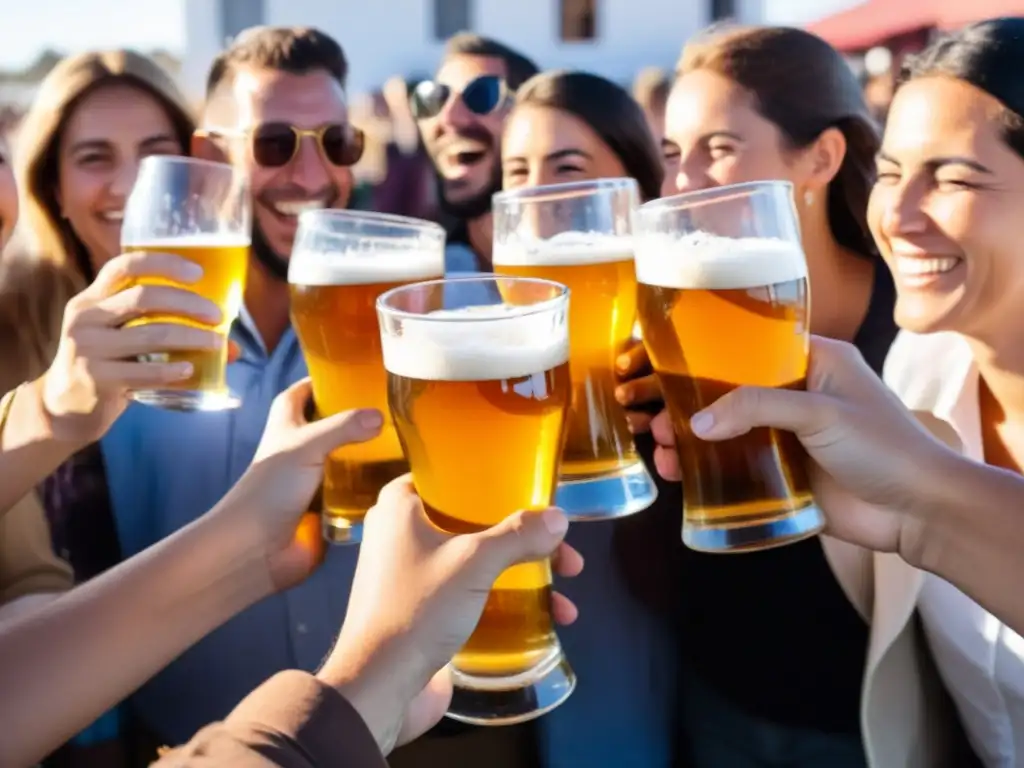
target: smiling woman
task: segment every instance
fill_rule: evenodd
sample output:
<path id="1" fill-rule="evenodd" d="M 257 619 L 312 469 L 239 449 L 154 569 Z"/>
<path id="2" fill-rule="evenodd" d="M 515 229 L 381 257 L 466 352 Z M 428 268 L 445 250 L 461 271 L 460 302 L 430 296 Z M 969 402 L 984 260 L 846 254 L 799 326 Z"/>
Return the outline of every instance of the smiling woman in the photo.
<path id="1" fill-rule="evenodd" d="M 127 51 L 84 53 L 62 60 L 44 80 L 20 130 L 18 149 L 27 243 L 15 253 L 4 254 L 0 278 L 0 390 L 6 391 L 43 373 L 54 358 L 66 301 L 92 281 L 100 267 L 119 252 L 121 214 L 141 159 L 152 154 L 183 154 L 195 127 L 189 108 L 168 74 L 149 58 Z M 120 560 L 100 452 L 96 444 L 72 458 L 40 487 L 56 550 L 69 560 L 78 581 L 88 579 Z M 0 200 L 0 228 L 7 228 L 7 213 Z M 72 503 L 89 515 L 67 515 Z M 108 738 L 111 731 L 100 729 L 99 738 Z"/>
<path id="2" fill-rule="evenodd" d="M 1018 74 L 1024 66 L 1024 18 L 1005 18 L 978 23 L 931 46 L 906 67 L 892 103 L 878 163 L 878 181 L 871 196 L 867 218 L 882 255 L 894 275 L 897 289 L 896 318 L 903 330 L 885 363 L 885 380 L 906 405 L 952 435 L 966 456 L 1019 474 L 1024 467 L 1024 352 L 1019 329 L 1024 289 L 1019 217 L 1024 201 L 1024 91 Z M 1019 736 L 1024 727 L 1024 639 L 946 581 L 920 572 L 907 579 L 892 573 L 875 584 L 875 594 L 887 594 L 890 615 L 908 616 L 915 605 L 941 678 L 949 690 L 972 745 L 985 766 L 1019 765 L 1024 756 Z"/>

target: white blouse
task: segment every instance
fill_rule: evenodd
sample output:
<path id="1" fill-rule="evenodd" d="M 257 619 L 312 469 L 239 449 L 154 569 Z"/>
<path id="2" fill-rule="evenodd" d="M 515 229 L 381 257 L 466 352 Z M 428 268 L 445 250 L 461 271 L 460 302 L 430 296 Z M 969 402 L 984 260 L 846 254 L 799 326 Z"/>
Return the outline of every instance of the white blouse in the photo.
<path id="1" fill-rule="evenodd" d="M 973 748 L 988 768 L 1024 768 L 1024 639 L 944 579 L 927 573 L 917 601 L 927 640 L 944 683 L 951 694 Z M 884 374 L 887 383 L 913 411 L 929 411 L 954 427 L 963 445 L 965 455 L 979 462 L 984 460 L 978 397 L 978 373 L 966 341 L 955 333 L 920 335 L 901 332 L 887 357 Z"/>

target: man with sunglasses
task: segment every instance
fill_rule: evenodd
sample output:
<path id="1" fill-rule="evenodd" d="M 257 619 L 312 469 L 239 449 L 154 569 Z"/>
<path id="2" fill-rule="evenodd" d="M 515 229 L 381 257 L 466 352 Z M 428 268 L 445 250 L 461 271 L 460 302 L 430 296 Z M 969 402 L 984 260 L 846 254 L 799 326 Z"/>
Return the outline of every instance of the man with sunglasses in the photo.
<path id="1" fill-rule="evenodd" d="M 539 71 L 535 63 L 523 55 L 496 41 L 469 33 L 462 33 L 451 38 L 446 45 L 441 64 L 434 79 L 422 82 L 410 93 L 410 106 L 419 126 L 424 143 L 437 172 L 441 208 L 451 218 L 446 258 L 448 273 L 491 271 L 491 196 L 501 188 L 500 140 L 515 89 Z"/>
<path id="2" fill-rule="evenodd" d="M 289 321 L 288 262 L 301 211 L 348 205 L 353 186 L 352 166 L 363 153 L 362 133 L 350 124 L 344 87 L 349 65 L 338 43 L 316 29 L 257 27 L 242 33 L 214 62 L 208 77 L 206 106 L 192 148 L 194 156 L 230 163 L 246 172 L 250 179 L 253 211 L 252 245 L 243 309 L 230 334 L 239 356 L 228 368 L 228 384 L 243 400 L 238 410 L 210 413 L 179 413 L 132 405 L 102 441 L 108 481 L 123 557 L 130 557 L 193 522 L 227 492 L 251 462 L 274 397 L 306 374 L 305 362 Z M 309 514 L 298 536 L 304 556 L 289 564 L 282 583 L 294 587 L 258 603 L 187 651 L 133 696 L 133 708 L 152 747 L 183 742 L 205 723 L 222 718 L 260 681 L 290 666 L 314 671 L 328 651 L 345 610 L 357 554 L 354 548 L 335 548 L 325 553 L 317 517 Z"/>

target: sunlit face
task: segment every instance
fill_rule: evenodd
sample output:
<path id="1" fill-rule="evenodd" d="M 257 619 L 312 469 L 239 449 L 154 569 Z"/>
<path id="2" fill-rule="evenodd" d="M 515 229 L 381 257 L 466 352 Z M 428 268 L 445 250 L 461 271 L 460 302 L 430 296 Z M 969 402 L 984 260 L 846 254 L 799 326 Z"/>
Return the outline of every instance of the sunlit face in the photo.
<path id="1" fill-rule="evenodd" d="M 662 191 L 664 195 L 695 191 L 721 185 L 764 180 L 790 180 L 798 189 L 803 180 L 792 153 L 786 151 L 783 137 L 778 128 L 758 113 L 750 93 L 722 75 L 707 70 L 696 70 L 678 78 L 671 91 L 666 109 L 665 137 L 662 143 L 666 172 Z"/>
<path id="2" fill-rule="evenodd" d="M 502 177 L 504 190 L 583 180 L 626 176 L 627 172 L 618 156 L 607 146 L 589 125 L 567 112 L 545 107 L 523 106 L 514 110 L 507 125 L 502 146 Z"/>
<path id="3" fill-rule="evenodd" d="M 508 113 L 508 106 L 504 104 L 486 115 L 478 115 L 467 107 L 460 95 L 471 82 L 484 75 L 507 76 L 505 65 L 500 59 L 473 55 L 455 55 L 444 60 L 434 81 L 450 87 L 452 94 L 436 116 L 420 120 L 418 124 L 425 146 L 439 175 L 442 201 L 446 209 L 457 216 L 470 216 L 488 210 L 491 196 L 498 188 L 500 181 L 500 143 L 503 126 Z"/>
<path id="4" fill-rule="evenodd" d="M 901 327 L 917 332 L 951 330 L 982 337 L 1014 327 L 1024 300 L 1024 257 L 1019 229 L 1024 202 L 1024 160 L 1004 142 L 1000 118 L 1003 108 L 995 98 L 962 81 L 938 76 L 911 81 L 898 90 L 890 110 L 878 163 L 879 177 L 870 199 L 868 217 L 872 232 L 895 279 L 898 292 L 896 319 Z"/>
<path id="5" fill-rule="evenodd" d="M 18 215 L 18 198 L 9 145 L 6 139 L 0 134 L 0 250 L 6 244 L 16 223 Z"/>
<path id="6" fill-rule="evenodd" d="M 353 186 L 352 167 L 335 165 L 328 160 L 316 139 L 311 135 L 302 136 L 297 153 L 282 167 L 264 167 L 255 162 L 249 137 L 253 129 L 265 123 L 280 123 L 308 130 L 336 124 L 347 124 L 349 118 L 345 95 L 341 86 L 326 70 L 297 74 L 271 70 L 243 68 L 236 73 L 233 85 L 235 128 L 247 133 L 246 138 L 228 143 L 231 164 L 248 172 L 254 201 L 253 212 L 255 224 L 278 259 L 287 260 L 290 256 L 301 211 L 323 208 L 343 208 L 348 205 Z"/>
<path id="7" fill-rule="evenodd" d="M 150 155 L 181 155 L 185 150 L 176 133 L 170 116 L 162 104 L 149 93 L 132 85 L 119 83 L 101 86 L 86 95 L 75 107 L 60 137 L 57 197 L 61 213 L 86 248 L 94 272 L 120 252 L 121 226 L 125 204 L 136 178 L 140 162 Z"/>

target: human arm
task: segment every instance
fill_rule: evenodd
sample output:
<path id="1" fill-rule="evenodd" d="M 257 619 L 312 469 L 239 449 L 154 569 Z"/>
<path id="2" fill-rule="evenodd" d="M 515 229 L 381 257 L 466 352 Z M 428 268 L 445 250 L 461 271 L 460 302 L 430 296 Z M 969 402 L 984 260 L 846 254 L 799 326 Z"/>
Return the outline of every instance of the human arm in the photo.
<path id="1" fill-rule="evenodd" d="M 826 483 L 838 484 L 846 493 L 866 504 L 826 504 L 827 532 L 836 537 L 874 550 L 896 552 L 910 564 L 945 577 L 1016 630 L 1024 632 L 1024 598 L 1020 597 L 1019 583 L 1024 581 L 1024 564 L 1019 556 L 1024 549 L 1024 477 L 969 460 L 936 439 L 867 366 L 855 348 L 842 342 L 813 338 L 806 392 L 745 387 L 735 390 L 693 417 L 690 428 L 702 439 L 720 440 L 738 436 L 756 427 L 769 426 L 794 432 L 814 461 L 812 481 L 817 492 Z M 679 463 L 669 419 L 660 413 L 651 427 L 659 446 L 655 458 L 659 473 L 669 479 L 679 479 Z"/>
<path id="2" fill-rule="evenodd" d="M 129 388 L 164 385 L 191 375 L 187 364 L 139 362 L 134 358 L 143 353 L 167 349 L 213 349 L 226 343 L 216 332 L 174 324 L 157 324 L 128 328 L 122 324 L 147 313 L 164 312 L 215 324 L 221 315 L 215 304 L 187 290 L 162 286 L 126 286 L 140 276 L 156 276 L 187 284 L 201 277 L 201 268 L 188 260 L 168 254 L 134 253 L 118 256 L 103 266 L 92 285 L 70 300 L 64 312 L 60 341 L 53 361 L 44 375 L 5 394 L 0 404 L 0 513 L 6 510 L 72 454 L 101 437 L 126 406 Z"/>

